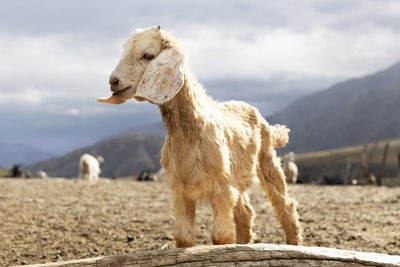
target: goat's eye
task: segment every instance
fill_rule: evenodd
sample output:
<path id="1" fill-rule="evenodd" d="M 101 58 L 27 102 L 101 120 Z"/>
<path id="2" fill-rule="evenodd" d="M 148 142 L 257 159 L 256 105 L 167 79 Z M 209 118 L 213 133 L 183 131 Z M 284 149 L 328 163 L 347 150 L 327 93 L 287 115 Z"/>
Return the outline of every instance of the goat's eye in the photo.
<path id="1" fill-rule="evenodd" d="M 146 53 L 144 54 L 143 54 L 142 58 L 148 60 L 154 59 L 155 56 L 151 54 Z"/>

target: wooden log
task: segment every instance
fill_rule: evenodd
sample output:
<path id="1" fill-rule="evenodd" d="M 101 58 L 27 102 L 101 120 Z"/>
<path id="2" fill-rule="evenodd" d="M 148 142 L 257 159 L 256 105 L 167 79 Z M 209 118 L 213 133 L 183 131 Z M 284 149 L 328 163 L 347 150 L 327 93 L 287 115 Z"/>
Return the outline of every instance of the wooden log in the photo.
<path id="1" fill-rule="evenodd" d="M 360 252 L 327 248 L 283 245 L 265 244 L 258 244 L 240 245 L 235 244 L 231 245 L 211 246 L 201 246 L 184 249 L 178 249 L 147 251 L 141 251 L 123 255 L 111 256 L 43 264 L 29 265 L 32 267 L 85 267 L 100 266 L 104 267 L 119 266 L 188 266 L 192 267 L 199 266 L 297 266 L 301 267 L 306 266 L 400 266 L 400 256 L 393 256 L 385 254 Z"/>

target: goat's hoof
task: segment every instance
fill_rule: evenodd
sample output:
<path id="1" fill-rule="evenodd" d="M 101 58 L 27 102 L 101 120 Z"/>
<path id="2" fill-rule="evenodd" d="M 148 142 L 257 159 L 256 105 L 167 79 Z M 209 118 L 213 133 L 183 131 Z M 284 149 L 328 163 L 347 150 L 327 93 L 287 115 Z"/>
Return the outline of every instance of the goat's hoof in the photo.
<path id="1" fill-rule="evenodd" d="M 215 239 L 217 238 L 212 238 L 212 241 L 213 245 L 221 245 L 230 244 L 234 244 L 235 242 L 234 238 L 230 237 L 224 237 L 226 238 L 221 238 Z"/>
<path id="2" fill-rule="evenodd" d="M 193 247 L 195 245 L 193 241 L 192 241 L 176 240 L 176 247 L 178 248 L 182 248 Z"/>

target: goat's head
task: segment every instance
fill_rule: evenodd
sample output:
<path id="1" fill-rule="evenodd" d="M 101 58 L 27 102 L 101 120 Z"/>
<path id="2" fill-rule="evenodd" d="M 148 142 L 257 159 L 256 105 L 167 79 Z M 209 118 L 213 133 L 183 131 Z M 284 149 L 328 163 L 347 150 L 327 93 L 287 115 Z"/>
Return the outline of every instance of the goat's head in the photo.
<path id="1" fill-rule="evenodd" d="M 122 57 L 120 61 L 110 76 L 110 85 L 113 92 L 112 96 L 106 99 L 101 97 L 96 101 L 114 104 L 121 104 L 131 98 L 141 101 L 146 100 L 154 104 L 162 104 L 167 102 L 173 98 L 183 85 L 184 81 L 184 71 L 186 63 L 186 56 L 180 47 L 175 37 L 163 30 L 158 26 L 154 26 L 143 30 L 136 30 L 124 45 L 124 49 Z"/>
<path id="2" fill-rule="evenodd" d="M 294 162 L 295 160 L 295 153 L 293 152 L 289 152 L 289 153 L 284 155 L 283 160 L 286 161 L 290 161 Z"/>
<path id="3" fill-rule="evenodd" d="M 104 158 L 100 155 L 95 155 L 95 157 L 99 163 L 103 163 L 104 162 Z"/>

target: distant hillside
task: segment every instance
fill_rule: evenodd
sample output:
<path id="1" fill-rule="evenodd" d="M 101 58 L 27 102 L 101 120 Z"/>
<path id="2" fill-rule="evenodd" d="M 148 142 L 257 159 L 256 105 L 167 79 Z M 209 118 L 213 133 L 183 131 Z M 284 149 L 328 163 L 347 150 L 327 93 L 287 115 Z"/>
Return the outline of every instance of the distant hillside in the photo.
<path id="1" fill-rule="evenodd" d="M 12 164 L 21 164 L 26 165 L 31 164 L 35 162 L 53 157 L 50 153 L 45 152 L 36 148 L 22 144 L 0 143 L 0 167 L 8 169 L 12 167 Z"/>
<path id="2" fill-rule="evenodd" d="M 339 83 L 325 90 L 303 97 L 276 114 L 266 119 L 271 123 L 278 123 L 285 124 L 292 130 L 290 142 L 283 151 L 307 152 L 359 144 L 400 137 L 400 62 L 390 68 L 372 75 Z"/>
<path id="3" fill-rule="evenodd" d="M 0 168 L 0 177 L 6 177 L 10 175 L 9 172 L 9 170 L 7 169 Z"/>
<path id="4" fill-rule="evenodd" d="M 24 168 L 33 173 L 39 170 L 43 170 L 47 172 L 50 177 L 77 177 L 79 168 L 79 159 L 82 154 L 86 153 L 103 155 L 105 161 L 101 166 L 102 170 L 101 177 L 116 177 L 136 175 L 144 169 L 148 169 L 156 171 L 160 168 L 160 158 L 159 154 L 164 142 L 164 137 L 153 135 L 142 135 L 133 133 L 104 139 L 93 145 L 75 150 L 61 157 L 43 161 Z"/>
<path id="5" fill-rule="evenodd" d="M 144 134 L 152 134 L 160 136 L 166 136 L 166 131 L 164 125 L 162 121 L 156 123 L 141 125 L 137 126 L 133 128 L 128 131 L 129 133 Z"/>
<path id="6" fill-rule="evenodd" d="M 299 169 L 299 176 L 300 180 L 306 180 L 309 182 L 316 181 L 324 175 L 339 180 L 344 178 L 347 168 L 350 167 L 349 172 L 350 178 L 359 178 L 364 176 L 364 170 L 361 164 L 361 156 L 363 149 L 363 145 L 359 145 L 355 146 L 352 146 L 320 151 L 305 153 L 296 155 L 296 163 Z M 389 142 L 389 147 L 384 174 L 385 177 L 397 177 L 399 174 L 398 157 L 397 155 L 400 151 L 400 138 L 374 143 L 369 143 L 367 147 L 367 152 L 369 156 L 374 151 L 373 157 L 370 160 L 369 166 L 375 175 L 379 172 L 383 156 L 384 146 Z"/>
<path id="7" fill-rule="evenodd" d="M 363 149 L 363 145 L 359 145 L 353 146 L 332 149 L 300 154 L 296 155 L 296 162 L 301 163 L 312 163 L 316 164 L 329 163 L 347 163 L 347 161 L 354 163 L 359 163 L 361 159 L 361 153 Z M 383 150 L 386 143 L 389 143 L 389 147 L 387 159 L 387 164 L 393 164 L 397 165 L 398 161 L 397 157 L 397 153 L 400 152 L 400 138 L 396 139 L 378 142 L 376 149 L 376 153 L 372 159 L 371 157 L 371 162 L 376 163 L 381 163 Z M 367 147 L 368 151 L 373 148 L 375 144 L 369 143 Z"/>

